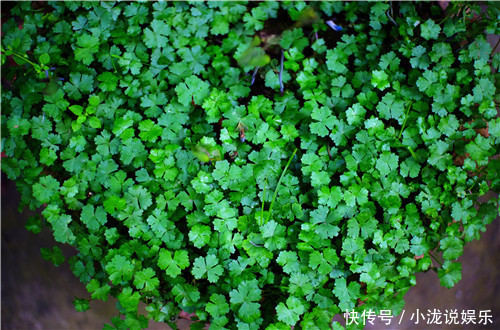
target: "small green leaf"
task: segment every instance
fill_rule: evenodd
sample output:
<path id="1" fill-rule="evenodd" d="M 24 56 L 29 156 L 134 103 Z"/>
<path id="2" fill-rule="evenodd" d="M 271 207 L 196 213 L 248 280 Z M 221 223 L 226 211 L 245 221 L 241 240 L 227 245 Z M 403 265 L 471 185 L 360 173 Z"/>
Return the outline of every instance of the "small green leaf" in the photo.
<path id="1" fill-rule="evenodd" d="M 155 277 L 156 274 L 152 268 L 148 267 L 138 272 L 134 275 L 134 284 L 136 288 L 147 292 L 150 292 L 156 289 L 159 285 L 159 279 Z"/>
<path id="2" fill-rule="evenodd" d="M 48 64 L 50 62 L 50 58 L 49 54 L 45 53 L 43 53 L 39 58 L 40 63 L 43 64 Z"/>
<path id="3" fill-rule="evenodd" d="M 112 283 L 116 285 L 122 282 L 126 282 L 132 279 L 134 274 L 133 270 L 134 268 L 131 262 L 127 257 L 117 254 L 106 264 L 105 269 L 108 274 L 110 279 Z"/>
<path id="4" fill-rule="evenodd" d="M 31 216 L 27 221 L 25 228 L 35 234 L 37 234 L 41 232 L 42 228 L 42 224 L 41 220 L 39 216 Z"/>
<path id="5" fill-rule="evenodd" d="M 195 278 L 199 279 L 206 276 L 211 283 L 216 283 L 223 272 L 223 267 L 220 265 L 216 256 L 210 253 L 207 257 L 199 257 L 194 260 L 192 272 Z"/>
<path id="6" fill-rule="evenodd" d="M 250 47 L 242 53 L 239 59 L 238 63 L 243 67 L 250 67 L 252 68 L 257 67 L 261 67 L 265 66 L 270 63 L 271 58 L 266 54 L 262 48 L 253 46 Z"/>
<path id="7" fill-rule="evenodd" d="M 448 260 L 454 260 L 461 256 L 463 253 L 463 240 L 457 237 L 450 236 L 445 238 L 440 241 L 440 248 L 443 252 L 443 259 Z"/>
<path id="8" fill-rule="evenodd" d="M 101 122 L 98 117 L 93 116 L 89 118 L 89 125 L 94 128 L 101 128 Z"/>
<path id="9" fill-rule="evenodd" d="M 118 300 L 122 308 L 127 312 L 133 313 L 137 313 L 137 310 L 140 298 L 140 293 L 136 291 L 134 293 L 131 287 L 127 287 L 122 290 L 122 291 L 118 296 Z"/>
<path id="10" fill-rule="evenodd" d="M 441 27 L 439 25 L 435 24 L 433 20 L 432 19 L 428 19 L 427 21 L 420 25 L 421 27 L 421 34 L 424 39 L 428 40 L 433 39 L 437 39 L 441 31 Z"/>
<path id="11" fill-rule="evenodd" d="M 163 270 L 165 270 L 166 274 L 172 277 L 176 277 L 181 274 L 182 269 L 186 268 L 190 265 L 187 251 L 175 251 L 175 253 L 172 257 L 172 253 L 170 251 L 162 249 L 160 252 L 158 262 L 158 267 Z"/>
<path id="12" fill-rule="evenodd" d="M 83 107 L 79 105 L 71 105 L 73 106 L 69 106 L 70 111 L 72 111 L 75 115 L 80 116 L 83 112 Z"/>
<path id="13" fill-rule="evenodd" d="M 62 264 L 65 260 L 65 258 L 63 254 L 61 249 L 57 246 L 54 246 L 52 250 L 48 248 L 41 248 L 41 252 L 42 258 L 53 263 L 57 267 Z"/>
<path id="14" fill-rule="evenodd" d="M 100 282 L 96 279 L 92 279 L 87 285 L 86 287 L 87 291 L 92 294 L 91 295 L 92 299 L 97 299 L 105 301 L 107 301 L 108 297 L 111 287 L 107 284 L 105 284 L 101 286 Z"/>
<path id="15" fill-rule="evenodd" d="M 386 88 L 390 86 L 389 80 L 389 76 L 383 71 L 378 70 L 374 70 L 372 73 L 371 84 L 375 87 L 381 90 L 385 90 Z"/>
<path id="16" fill-rule="evenodd" d="M 214 317 L 217 317 L 225 315 L 229 312 L 229 304 L 228 304 L 224 295 L 218 294 L 212 294 L 210 298 L 210 302 L 206 305 L 205 309 L 208 313 Z"/>
<path id="17" fill-rule="evenodd" d="M 82 125 L 82 124 L 76 121 L 73 121 L 71 124 L 72 130 L 75 132 L 79 131 Z"/>
<path id="18" fill-rule="evenodd" d="M 94 95 L 88 98 L 90 99 L 88 100 L 89 104 L 90 105 L 94 107 L 97 107 L 100 103 L 100 97 L 98 95 Z"/>
<path id="19" fill-rule="evenodd" d="M 379 171 L 382 176 L 386 176 L 390 174 L 391 173 L 396 171 L 398 167 L 398 161 L 399 157 L 396 155 L 392 153 L 388 152 L 383 152 L 380 156 L 376 163 L 376 169 L 379 170 Z"/>
<path id="20" fill-rule="evenodd" d="M 292 296 L 287 299 L 286 304 L 280 303 L 277 305 L 276 310 L 278 319 L 284 322 L 288 325 L 292 326 L 296 324 L 300 318 L 300 317 L 305 311 L 304 306 L 298 298 Z"/>
<path id="21" fill-rule="evenodd" d="M 462 276 L 462 268 L 461 263 L 457 262 L 453 262 L 446 260 L 441 268 L 438 269 L 438 277 L 439 275 L 441 285 L 449 289 L 453 287 L 457 283 L 461 280 Z"/>
<path id="22" fill-rule="evenodd" d="M 326 107 L 322 107 L 320 108 L 316 108 L 312 111 L 311 118 L 317 121 L 311 123 L 310 126 L 311 132 L 316 134 L 321 137 L 327 136 L 333 128 L 334 122 L 335 122 L 335 118 L 332 114 L 331 110 Z"/>
<path id="23" fill-rule="evenodd" d="M 350 310 L 355 307 L 356 303 L 356 299 L 360 296 L 360 291 L 361 285 L 356 282 L 350 282 L 348 287 L 346 284 L 346 278 L 339 278 L 335 280 L 335 286 L 333 291 L 335 295 L 339 300 L 339 308 L 343 311 Z"/>
<path id="24" fill-rule="evenodd" d="M 77 122 L 78 124 L 82 124 L 86 121 L 87 117 L 86 115 L 80 115 L 79 117 L 78 115 Z"/>
<path id="25" fill-rule="evenodd" d="M 84 312 L 88 310 L 90 308 L 88 299 L 83 299 L 75 298 L 73 301 L 73 305 L 75 306 L 75 310 L 79 312 Z"/>
<path id="26" fill-rule="evenodd" d="M 104 72 L 97 77 L 100 82 L 99 86 L 103 91 L 107 92 L 111 92 L 116 90 L 118 83 L 119 80 L 117 76 L 110 72 Z"/>
<path id="27" fill-rule="evenodd" d="M 210 91 L 209 90 L 210 85 L 206 82 L 200 79 L 196 76 L 193 75 L 188 78 L 184 82 L 179 84 L 175 89 L 179 99 L 179 102 L 185 106 L 187 106 L 192 103 L 196 105 L 201 105 L 205 99 L 209 96 Z"/>
<path id="28" fill-rule="evenodd" d="M 107 220 L 107 216 L 106 212 L 103 207 L 99 206 L 95 208 L 93 205 L 86 205 L 82 208 L 81 219 L 83 223 L 84 223 L 91 232 L 95 232 L 99 230 L 102 226 L 106 224 Z"/>
<path id="29" fill-rule="evenodd" d="M 258 287 L 257 280 L 252 280 L 248 281 L 244 281 L 239 284 L 237 289 L 233 289 L 229 293 L 231 305 L 231 309 L 235 310 L 240 318 L 244 321 L 248 323 L 254 322 L 259 318 L 261 313 L 259 309 L 260 305 L 258 302 L 261 298 L 261 289 Z"/>

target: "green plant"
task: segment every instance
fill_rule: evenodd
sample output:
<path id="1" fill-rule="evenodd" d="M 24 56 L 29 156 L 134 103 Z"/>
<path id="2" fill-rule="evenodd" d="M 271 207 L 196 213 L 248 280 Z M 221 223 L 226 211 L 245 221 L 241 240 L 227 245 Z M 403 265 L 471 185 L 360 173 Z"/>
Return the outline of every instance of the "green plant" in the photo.
<path id="1" fill-rule="evenodd" d="M 500 120 L 497 116 L 499 55 L 493 52 L 478 26 L 498 35 L 499 15 L 494 6 L 478 17 L 475 3 L 456 5 L 446 17 L 429 4 L 342 2 L 286 2 L 169 2 L 51 2 L 34 11 L 30 2 L 16 2 L 3 26 L 2 53 L 2 151 L 2 171 L 19 186 L 23 206 L 41 210 L 44 219 L 33 218 L 25 227 L 36 233 L 45 225 L 52 229 L 56 242 L 77 248 L 68 261 L 75 275 L 85 284 L 90 296 L 74 300 L 77 310 L 87 310 L 89 300 L 117 297 L 120 316 L 111 321 L 118 328 L 146 328 L 149 319 L 167 323 L 183 309 L 215 327 L 284 328 L 297 324 L 305 328 L 328 328 L 334 315 L 347 310 L 402 311 L 406 291 L 415 284 L 415 273 L 434 270 L 448 289 L 460 280 L 462 266 L 458 261 L 465 243 L 474 240 L 498 214 L 498 197 L 479 204 L 476 199 L 490 190 L 500 192 L 499 170 Z M 42 251 L 43 257 L 59 265 L 64 257 L 58 247 Z M 137 314 L 138 301 L 146 302 L 147 316 Z"/>

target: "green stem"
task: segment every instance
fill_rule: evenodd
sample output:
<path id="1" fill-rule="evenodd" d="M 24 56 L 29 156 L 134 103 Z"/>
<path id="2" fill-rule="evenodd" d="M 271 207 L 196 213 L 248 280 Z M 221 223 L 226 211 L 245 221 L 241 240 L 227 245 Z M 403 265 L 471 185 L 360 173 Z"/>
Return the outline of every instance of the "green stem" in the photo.
<path id="1" fill-rule="evenodd" d="M 477 181 L 474 181 L 471 187 L 468 188 L 469 191 L 473 189 L 472 188 L 476 185 Z"/>
<path id="2" fill-rule="evenodd" d="M 152 67 L 158 68 L 156 66 L 152 66 L 151 64 L 138 59 L 129 59 L 118 55 L 112 54 L 111 53 L 111 57 L 117 58 L 130 61 L 135 61 L 147 66 Z"/>
<path id="3" fill-rule="evenodd" d="M 140 60 L 134 59 L 128 59 L 118 55 L 112 54 L 111 53 L 111 57 L 122 59 L 126 60 L 135 61 L 139 61 L 140 63 Z"/>
<path id="4" fill-rule="evenodd" d="M 429 254 L 441 267 L 442 265 L 442 264 L 438 259 L 436 256 L 434 256 L 429 250 Z"/>
<path id="5" fill-rule="evenodd" d="M 399 134 L 398 138 L 400 141 L 401 137 L 401 136 L 407 121 L 410 109 L 413 102 L 411 100 L 408 106 L 404 121 Z"/>
<path id="6" fill-rule="evenodd" d="M 111 54 L 111 57 L 119 58 L 123 60 L 130 61 L 135 61 L 141 63 L 150 67 L 151 68 L 162 69 L 156 66 L 151 64 L 152 63 L 145 62 L 135 58 L 128 58 L 118 55 Z M 114 63 L 113 66 L 114 68 Z M 116 68 L 115 69 L 116 71 Z"/>
<path id="7" fill-rule="evenodd" d="M 410 152 L 411 153 L 413 158 L 416 160 L 417 160 L 417 156 L 414 151 L 411 147 L 412 146 L 407 146 L 407 148 Z"/>
<path id="8" fill-rule="evenodd" d="M 111 58 L 112 65 L 114 69 L 114 72 L 117 73 L 118 73 L 118 72 L 115 65 L 113 58 Z"/>
<path id="9" fill-rule="evenodd" d="M 331 150 L 330 149 L 329 142 L 327 142 L 327 149 L 328 155 L 330 159 L 333 159 L 331 155 Z"/>
<path id="10" fill-rule="evenodd" d="M 395 147 L 406 148 L 411 154 L 414 159 L 417 160 L 417 156 L 413 149 L 412 150 L 411 146 L 407 146 L 402 144 L 403 143 L 397 142 L 398 143 L 393 146 Z"/>
<path id="11" fill-rule="evenodd" d="M 264 212 L 264 207 L 266 195 L 267 179 L 267 177 L 266 176 L 265 183 L 265 184 L 263 192 L 262 208 L 261 213 L 261 218 L 259 222 L 260 227 L 262 224 L 263 226 Z"/>
<path id="12" fill-rule="evenodd" d="M 280 177 L 276 187 L 275 192 L 272 199 L 268 215 L 266 220 L 265 222 L 266 224 L 269 220 L 277 195 L 281 182 L 290 164 L 298 149 L 296 148 L 291 156 L 288 161 Z"/>
<path id="13" fill-rule="evenodd" d="M 36 67 L 34 68 L 40 67 L 40 66 L 32 62 L 18 54 L 14 52 L 12 52 L 12 55 L 14 55 L 30 64 L 34 67 Z"/>

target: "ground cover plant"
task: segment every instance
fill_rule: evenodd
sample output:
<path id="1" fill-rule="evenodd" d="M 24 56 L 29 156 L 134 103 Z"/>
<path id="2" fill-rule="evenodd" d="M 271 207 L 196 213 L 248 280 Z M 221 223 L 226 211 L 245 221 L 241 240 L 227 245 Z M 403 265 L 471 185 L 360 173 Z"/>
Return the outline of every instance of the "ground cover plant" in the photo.
<path id="1" fill-rule="evenodd" d="M 77 248 L 67 261 L 90 294 L 74 300 L 77 310 L 87 310 L 91 299 L 118 298 L 117 315 L 106 328 L 145 328 L 149 319 L 169 323 L 181 311 L 196 314 L 195 328 L 210 322 L 211 328 L 329 328 L 334 316 L 348 310 L 399 313 L 404 306 L 404 293 L 415 284 L 415 273 L 436 270 L 442 285 L 449 288 L 460 280 L 462 266 L 458 261 L 465 243 L 475 240 L 498 215 L 498 197 L 479 204 L 478 197 L 500 189 L 499 170 L 500 120 L 497 116 L 499 56 L 486 41 L 484 32 L 498 34 L 500 17 L 494 6 L 482 13 L 475 3 L 453 3 L 444 11 L 433 3 L 417 2 L 282 2 L 86 2 L 12 3 L 2 27 L 2 170 L 22 194 L 22 206 L 41 210 L 42 217 L 32 217 L 25 227 L 35 233 L 50 227 L 57 245 L 41 254 L 58 265 L 66 261 L 60 246 L 66 243 Z M 146 315 L 137 312 L 139 300 L 146 304 Z"/>

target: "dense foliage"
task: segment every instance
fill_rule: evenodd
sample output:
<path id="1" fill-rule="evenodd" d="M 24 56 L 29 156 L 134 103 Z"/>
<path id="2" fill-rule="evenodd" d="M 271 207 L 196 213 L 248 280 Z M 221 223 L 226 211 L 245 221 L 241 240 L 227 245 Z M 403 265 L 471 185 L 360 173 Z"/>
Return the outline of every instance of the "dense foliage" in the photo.
<path id="1" fill-rule="evenodd" d="M 166 323 L 183 309 L 216 328 L 250 328 L 329 327 L 333 316 L 347 310 L 392 310 L 394 315 L 403 309 L 405 292 L 415 284 L 415 273 L 436 270 L 443 286 L 450 288 L 461 279 L 460 257 L 465 243 L 477 239 L 498 213 L 498 198 L 480 204 L 477 197 L 500 189 L 500 161 L 491 157 L 500 152 L 500 120 L 497 116 L 499 54 L 493 55 L 483 31 L 498 34 L 500 18 L 494 7 L 482 15 L 474 3 L 452 3 L 446 12 L 429 3 L 286 2 L 83 2 L 15 3 L 2 29 L 2 169 L 22 193 L 22 205 L 41 210 L 44 219 L 33 217 L 25 227 L 36 233 L 48 225 L 58 243 L 74 245 L 78 252 L 68 260 L 74 273 L 88 289 L 89 296 L 75 300 L 76 309 L 87 310 L 89 300 L 117 297 L 119 314 L 112 322 L 118 328 L 147 327 L 147 318 Z M 43 256 L 59 265 L 65 259 L 59 247 L 43 250 Z M 138 301 L 146 302 L 147 316 L 138 315 Z"/>

